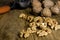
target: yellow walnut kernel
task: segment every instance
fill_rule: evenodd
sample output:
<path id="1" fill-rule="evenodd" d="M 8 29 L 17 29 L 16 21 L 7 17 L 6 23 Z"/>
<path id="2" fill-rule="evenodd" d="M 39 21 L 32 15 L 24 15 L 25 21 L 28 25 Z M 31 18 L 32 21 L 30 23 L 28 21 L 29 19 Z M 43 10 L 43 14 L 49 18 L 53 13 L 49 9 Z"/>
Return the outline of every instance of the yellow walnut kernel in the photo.
<path id="1" fill-rule="evenodd" d="M 43 22 L 43 21 L 42 17 L 38 17 L 40 16 L 34 18 L 34 22 Z"/>
<path id="2" fill-rule="evenodd" d="M 30 36 L 30 34 L 26 32 L 24 35 L 24 38 L 26 38 Z"/>
<path id="3" fill-rule="evenodd" d="M 53 14 L 59 14 L 60 10 L 58 6 L 56 5 L 52 7 L 51 8 L 51 12 L 52 10 Z"/>
<path id="4" fill-rule="evenodd" d="M 28 16 L 27 19 L 29 22 L 32 22 L 34 18 L 34 16 Z"/>
<path id="5" fill-rule="evenodd" d="M 43 23 L 40 23 L 40 28 L 42 28 L 42 29 L 47 27 L 47 24 Z"/>
<path id="6" fill-rule="evenodd" d="M 29 24 L 30 27 L 34 27 L 32 26 L 36 27 L 36 23 L 34 22 L 33 22 Z"/>
<path id="7" fill-rule="evenodd" d="M 27 15 L 23 13 L 22 12 L 19 16 L 20 18 L 27 19 Z"/>
<path id="8" fill-rule="evenodd" d="M 31 28 L 27 28 L 27 32 L 29 33 L 33 33 L 32 32 Z"/>
<path id="9" fill-rule="evenodd" d="M 37 29 L 36 28 L 36 27 L 31 27 L 32 31 L 35 31 L 35 33 Z"/>
<path id="10" fill-rule="evenodd" d="M 25 32 L 23 29 L 20 33 L 20 37 L 24 37 L 23 36 Z"/>
<path id="11" fill-rule="evenodd" d="M 44 36 L 48 35 L 48 33 L 42 30 L 39 34 L 39 36 Z"/>

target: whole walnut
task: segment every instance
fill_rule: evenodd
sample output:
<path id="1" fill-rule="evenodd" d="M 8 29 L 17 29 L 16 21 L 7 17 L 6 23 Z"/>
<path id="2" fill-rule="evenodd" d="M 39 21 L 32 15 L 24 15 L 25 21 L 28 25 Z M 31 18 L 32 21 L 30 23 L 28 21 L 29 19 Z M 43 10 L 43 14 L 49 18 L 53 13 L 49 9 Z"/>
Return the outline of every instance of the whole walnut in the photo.
<path id="1" fill-rule="evenodd" d="M 51 8 L 51 12 L 52 10 L 53 14 L 59 14 L 60 11 L 58 10 L 60 10 L 58 6 L 56 5 L 52 7 Z"/>
<path id="2" fill-rule="evenodd" d="M 49 7 L 49 8 L 53 6 L 54 5 L 53 1 L 49 0 L 44 0 L 43 3 L 44 7 Z"/>
<path id="3" fill-rule="evenodd" d="M 44 8 L 41 14 L 41 15 L 49 17 L 52 15 L 51 10 L 47 7 L 45 8 Z"/>
<path id="4" fill-rule="evenodd" d="M 60 1 L 57 1 L 56 4 L 60 9 Z"/>
<path id="5" fill-rule="evenodd" d="M 33 8 L 33 12 L 37 13 L 41 12 L 42 8 L 41 6 L 41 2 L 40 2 L 37 0 L 33 0 L 32 4 Z"/>

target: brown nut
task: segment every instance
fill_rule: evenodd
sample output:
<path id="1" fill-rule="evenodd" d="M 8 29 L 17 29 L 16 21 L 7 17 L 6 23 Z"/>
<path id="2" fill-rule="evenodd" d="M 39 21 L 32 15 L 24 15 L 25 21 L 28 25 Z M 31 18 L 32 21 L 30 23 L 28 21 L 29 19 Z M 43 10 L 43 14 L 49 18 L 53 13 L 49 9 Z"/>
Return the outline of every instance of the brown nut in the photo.
<path id="1" fill-rule="evenodd" d="M 32 31 L 36 31 L 37 30 L 36 27 L 31 27 Z"/>
<path id="2" fill-rule="evenodd" d="M 56 2 L 56 4 L 60 9 L 60 0 Z"/>
<path id="3" fill-rule="evenodd" d="M 59 14 L 60 10 L 58 6 L 56 5 L 52 7 L 51 8 L 51 12 L 52 10 L 53 14 Z"/>
<path id="4" fill-rule="evenodd" d="M 42 16 L 46 16 L 51 17 L 52 14 L 50 9 L 47 7 L 45 8 L 44 8 L 41 14 Z"/>
<path id="5" fill-rule="evenodd" d="M 54 6 L 54 5 L 53 1 L 49 0 L 45 0 L 43 1 L 44 7 L 48 7 L 49 8 L 53 6 Z"/>
<path id="6" fill-rule="evenodd" d="M 29 33 L 33 33 L 32 32 L 31 28 L 27 28 L 27 32 Z"/>
<path id="7" fill-rule="evenodd" d="M 41 12 L 42 9 L 41 4 L 38 0 L 33 0 L 32 4 L 33 8 L 33 12 L 37 13 Z"/>

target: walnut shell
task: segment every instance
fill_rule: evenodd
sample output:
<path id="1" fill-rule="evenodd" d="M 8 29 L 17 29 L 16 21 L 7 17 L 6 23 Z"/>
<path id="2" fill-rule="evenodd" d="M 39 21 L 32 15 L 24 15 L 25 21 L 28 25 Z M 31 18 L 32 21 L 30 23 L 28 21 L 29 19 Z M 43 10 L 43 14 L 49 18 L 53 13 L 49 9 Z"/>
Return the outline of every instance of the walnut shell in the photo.
<path id="1" fill-rule="evenodd" d="M 50 9 L 46 7 L 47 8 L 44 8 L 41 14 L 41 15 L 49 17 L 51 17 L 52 14 Z"/>
<path id="2" fill-rule="evenodd" d="M 34 22 L 38 22 L 36 23 L 40 22 L 44 22 L 43 21 L 42 17 L 39 16 L 34 18 Z"/>
<path id="3" fill-rule="evenodd" d="M 57 1 L 56 4 L 60 9 L 60 1 Z"/>
<path id="4" fill-rule="evenodd" d="M 51 8 L 51 12 L 52 10 L 53 14 L 59 14 L 60 10 L 58 6 L 56 5 L 52 7 Z"/>
<path id="5" fill-rule="evenodd" d="M 45 0 L 43 1 L 44 7 L 48 7 L 49 8 L 53 6 L 54 5 L 53 1 L 49 0 Z"/>
<path id="6" fill-rule="evenodd" d="M 37 13 L 41 12 L 42 8 L 41 6 L 41 2 L 37 1 L 39 0 L 34 1 L 36 0 L 33 0 L 32 4 L 33 8 L 33 12 Z"/>

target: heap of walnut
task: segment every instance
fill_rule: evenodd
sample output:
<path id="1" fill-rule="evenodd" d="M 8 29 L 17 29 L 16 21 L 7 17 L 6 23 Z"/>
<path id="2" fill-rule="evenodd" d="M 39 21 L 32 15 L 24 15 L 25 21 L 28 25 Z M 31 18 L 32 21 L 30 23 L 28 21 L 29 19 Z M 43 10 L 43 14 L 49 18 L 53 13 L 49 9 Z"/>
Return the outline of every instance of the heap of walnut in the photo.
<path id="1" fill-rule="evenodd" d="M 32 9 L 35 15 L 40 14 L 44 16 L 48 16 L 48 17 L 51 17 L 52 14 L 59 14 L 60 13 L 60 0 L 57 0 L 55 3 L 52 0 L 40 0 L 40 1 L 39 0 L 32 0 L 31 4 L 32 3 Z M 41 2 L 42 1 L 42 2 Z"/>
<path id="2" fill-rule="evenodd" d="M 39 36 L 46 36 L 52 32 L 52 30 L 56 30 L 60 29 L 60 24 L 59 26 L 57 20 L 49 17 L 43 17 L 37 16 L 37 17 L 29 15 L 29 16 L 23 13 L 22 14 L 21 13 L 19 17 L 23 19 L 24 19 L 29 22 L 29 26 L 28 26 L 27 30 L 25 30 L 23 29 L 20 33 L 20 37 L 22 37 L 26 38 L 30 36 L 30 35 L 34 33 L 38 35 Z"/>

